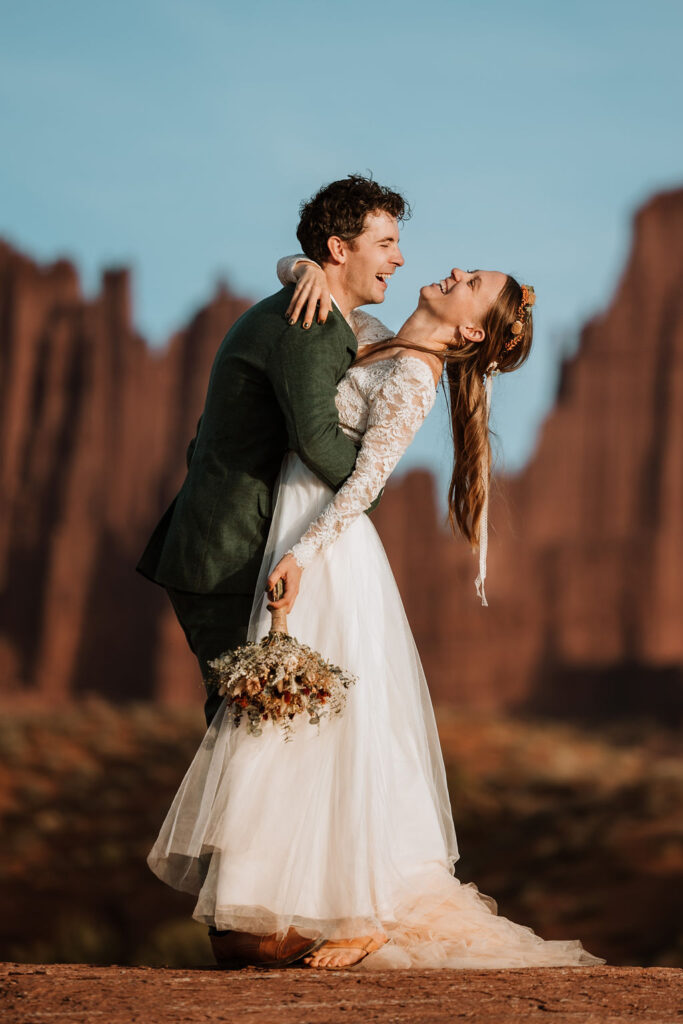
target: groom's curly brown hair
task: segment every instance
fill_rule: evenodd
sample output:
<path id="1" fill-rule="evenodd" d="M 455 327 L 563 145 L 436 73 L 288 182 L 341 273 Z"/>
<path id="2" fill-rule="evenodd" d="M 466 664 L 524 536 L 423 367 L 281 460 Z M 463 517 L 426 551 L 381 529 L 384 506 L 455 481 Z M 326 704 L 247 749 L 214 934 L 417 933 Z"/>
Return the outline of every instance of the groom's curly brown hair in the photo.
<path id="1" fill-rule="evenodd" d="M 297 237 L 306 256 L 320 264 L 329 261 L 330 256 L 327 241 L 332 236 L 337 236 L 348 242 L 359 236 L 363 232 L 366 215 L 383 211 L 401 222 L 410 217 L 410 207 L 401 195 L 367 177 L 351 173 L 347 178 L 335 181 L 323 187 L 309 200 L 301 204 Z"/>

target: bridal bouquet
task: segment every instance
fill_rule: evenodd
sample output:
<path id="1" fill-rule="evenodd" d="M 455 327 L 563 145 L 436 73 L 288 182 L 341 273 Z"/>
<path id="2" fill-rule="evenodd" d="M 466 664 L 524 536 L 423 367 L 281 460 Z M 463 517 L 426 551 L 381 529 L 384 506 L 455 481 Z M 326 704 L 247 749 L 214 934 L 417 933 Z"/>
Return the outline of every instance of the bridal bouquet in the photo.
<path id="1" fill-rule="evenodd" d="M 258 643 L 252 641 L 209 662 L 218 691 L 225 699 L 234 725 L 239 725 L 244 714 L 249 734 L 261 735 L 263 722 L 271 721 L 282 726 L 286 740 L 291 739 L 291 722 L 295 715 L 306 713 L 310 724 L 319 724 L 322 715 L 341 712 L 345 704 L 346 692 L 356 677 L 329 662 L 320 655 L 287 633 L 284 611 L 272 610 L 271 632 Z M 273 600 L 282 596 L 279 582 Z"/>

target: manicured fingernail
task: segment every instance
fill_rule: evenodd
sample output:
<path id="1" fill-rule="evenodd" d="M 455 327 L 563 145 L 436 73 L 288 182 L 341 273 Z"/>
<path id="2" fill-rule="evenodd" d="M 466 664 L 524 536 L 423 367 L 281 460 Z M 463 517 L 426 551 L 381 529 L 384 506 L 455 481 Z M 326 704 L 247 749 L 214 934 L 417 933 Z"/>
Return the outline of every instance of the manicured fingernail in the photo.
<path id="1" fill-rule="evenodd" d="M 290 318 L 289 320 L 289 324 L 292 325 L 294 325 L 295 321 L 294 318 Z"/>
<path id="2" fill-rule="evenodd" d="M 305 329 L 309 329 L 310 327 L 310 323 L 307 322 L 303 324 L 303 328 Z"/>

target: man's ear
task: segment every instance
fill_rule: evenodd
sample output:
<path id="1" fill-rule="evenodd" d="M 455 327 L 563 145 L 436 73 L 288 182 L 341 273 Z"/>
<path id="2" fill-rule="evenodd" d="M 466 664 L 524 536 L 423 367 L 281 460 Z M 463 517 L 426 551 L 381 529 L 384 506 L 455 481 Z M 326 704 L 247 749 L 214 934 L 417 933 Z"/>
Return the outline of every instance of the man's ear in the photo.
<path id="1" fill-rule="evenodd" d="M 459 331 L 462 337 L 471 342 L 482 342 L 485 337 L 485 331 L 480 327 L 475 327 L 471 325 L 466 326 L 460 326 Z"/>
<path id="2" fill-rule="evenodd" d="M 327 240 L 327 245 L 330 256 L 330 261 L 339 265 L 346 263 L 346 252 L 347 244 L 339 236 L 330 236 Z"/>

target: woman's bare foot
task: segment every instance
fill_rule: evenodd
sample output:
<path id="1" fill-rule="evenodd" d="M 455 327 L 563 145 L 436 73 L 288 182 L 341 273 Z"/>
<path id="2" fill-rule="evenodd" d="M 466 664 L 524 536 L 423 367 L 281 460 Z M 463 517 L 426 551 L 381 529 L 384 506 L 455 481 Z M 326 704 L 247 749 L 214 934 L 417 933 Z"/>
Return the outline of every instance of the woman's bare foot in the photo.
<path id="1" fill-rule="evenodd" d="M 320 948 L 310 955 L 303 958 L 303 962 L 312 968 L 341 968 L 350 966 L 365 958 L 368 953 L 375 951 L 387 942 L 387 937 L 383 932 L 379 931 L 368 935 L 350 939 L 331 940 L 323 944 Z"/>

